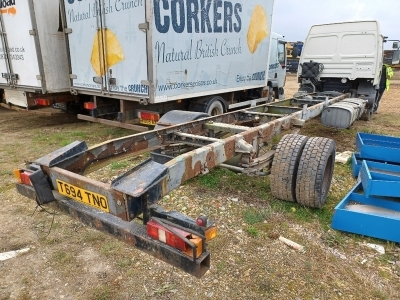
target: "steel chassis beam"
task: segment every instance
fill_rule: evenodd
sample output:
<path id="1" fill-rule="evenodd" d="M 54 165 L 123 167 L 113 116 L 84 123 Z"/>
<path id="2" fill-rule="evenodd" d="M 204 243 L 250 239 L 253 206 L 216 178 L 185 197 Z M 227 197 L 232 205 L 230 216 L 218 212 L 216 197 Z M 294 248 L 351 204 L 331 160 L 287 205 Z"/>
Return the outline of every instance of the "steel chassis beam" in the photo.
<path id="1" fill-rule="evenodd" d="M 26 167 L 37 171 L 41 190 L 20 184 L 17 185 L 18 191 L 25 196 L 36 199 L 38 203 L 46 203 L 50 201 L 63 211 L 70 214 L 84 223 L 111 234 L 124 241 L 191 274 L 200 277 L 210 266 L 209 254 L 204 246 L 202 257 L 194 260 L 184 255 L 177 250 L 148 237 L 145 232 L 145 225 L 152 216 L 163 217 L 170 220 L 171 215 L 159 213 L 156 204 L 162 197 L 188 180 L 198 175 L 203 174 L 237 156 L 241 156 L 242 169 L 248 168 L 247 174 L 253 174 L 258 168 L 262 168 L 272 160 L 273 153 L 268 153 L 263 157 L 257 157 L 258 147 L 269 141 L 275 136 L 295 125 L 301 125 L 306 121 L 319 115 L 326 106 L 347 98 L 346 94 L 317 104 L 311 100 L 310 106 L 296 107 L 291 106 L 294 100 L 290 99 L 224 114 L 147 132 L 132 135 L 108 141 L 88 149 L 84 142 L 76 142 L 42 157 Z M 150 159 L 133 168 L 108 184 L 93 180 L 84 175 L 116 160 L 159 149 L 166 149 L 181 145 L 190 150 L 175 157 L 166 156 L 168 161 L 164 164 Z M 108 197 L 109 214 L 64 197 L 58 193 L 57 180 L 61 180 L 69 184 Z M 199 226 L 192 220 L 176 213 L 173 221 L 202 234 L 205 229 Z M 143 225 L 131 220 L 143 214 Z M 39 199 L 50 193 L 54 194 L 54 199 Z M 228 137 L 216 139 L 215 136 L 228 133 Z M 40 191 L 48 189 L 48 194 Z"/>

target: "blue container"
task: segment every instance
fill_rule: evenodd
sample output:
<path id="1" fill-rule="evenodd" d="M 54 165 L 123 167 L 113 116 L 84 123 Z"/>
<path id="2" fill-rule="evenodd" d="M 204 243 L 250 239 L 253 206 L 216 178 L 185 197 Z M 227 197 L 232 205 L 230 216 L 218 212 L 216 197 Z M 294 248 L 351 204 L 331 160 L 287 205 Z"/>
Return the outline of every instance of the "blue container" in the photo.
<path id="1" fill-rule="evenodd" d="M 353 177 L 356 178 L 357 178 L 362 165 L 362 160 L 360 157 L 359 153 L 355 152 L 352 155 L 351 161 L 352 173 Z"/>
<path id="2" fill-rule="evenodd" d="M 359 155 L 362 159 L 373 160 L 391 163 L 400 163 L 400 138 L 388 136 L 379 135 L 363 133 L 357 133 L 356 140 L 356 145 Z"/>
<path id="3" fill-rule="evenodd" d="M 363 191 L 361 182 L 358 182 L 339 204 L 336 206 L 331 225 L 333 229 L 339 230 L 362 235 L 391 241 L 396 242 L 400 242 L 400 230 L 396 230 L 400 227 L 400 202 L 396 199 L 373 197 L 366 197 Z"/>
<path id="4" fill-rule="evenodd" d="M 362 166 L 360 170 L 360 176 L 365 195 L 367 197 L 373 196 L 400 197 L 400 166 L 396 165 L 389 164 L 363 160 L 362 162 Z"/>

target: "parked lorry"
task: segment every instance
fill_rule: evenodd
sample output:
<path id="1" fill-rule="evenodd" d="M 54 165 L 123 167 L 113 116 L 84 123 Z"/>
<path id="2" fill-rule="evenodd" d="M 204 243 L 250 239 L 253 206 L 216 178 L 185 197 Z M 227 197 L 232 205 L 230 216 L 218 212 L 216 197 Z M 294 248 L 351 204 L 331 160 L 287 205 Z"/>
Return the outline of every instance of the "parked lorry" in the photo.
<path id="1" fill-rule="evenodd" d="M 16 106 L 31 109 L 45 105 L 54 105 L 67 110 L 71 108 L 82 109 L 79 118 L 143 131 L 148 129 L 147 125 L 154 125 L 161 116 L 172 109 L 190 110 L 214 115 L 242 107 L 260 104 L 258 98 L 271 100 L 283 96 L 281 75 L 269 81 L 268 70 L 270 64 L 282 71 L 286 62 L 281 53 L 285 44 L 281 38 L 271 39 L 273 0 L 259 1 L 252 0 L 214 1 L 86 0 L 60 0 L 60 4 L 51 0 L 6 1 L 8 13 L 1 14 L 3 59 L 0 65 L 3 74 L 4 106 Z M 272 46 L 274 56 L 269 55 Z"/>
<path id="2" fill-rule="evenodd" d="M 297 73 L 298 68 L 299 64 L 300 55 L 301 55 L 304 43 L 300 41 L 296 41 L 298 42 L 288 42 L 288 44 L 286 48 L 287 50 L 287 66 L 286 70 L 291 73 Z"/>
<path id="3" fill-rule="evenodd" d="M 2 2 L 0 18 L 0 70 L 1 74 L 0 87 L 2 94 L 3 105 L 7 107 L 14 106 L 28 108 L 57 102 L 64 103 L 75 100 L 70 91 L 68 73 L 68 61 L 67 50 L 65 46 L 65 37 L 62 26 L 59 22 L 59 2 L 51 0 L 11 0 Z"/>
<path id="4" fill-rule="evenodd" d="M 306 39 L 300 59 L 300 66 L 297 72 L 298 81 L 300 85 L 299 91 L 308 93 L 328 91 L 336 91 L 340 92 L 351 93 L 353 97 L 365 100 L 365 108 L 361 117 L 366 120 L 370 120 L 375 101 L 378 95 L 379 86 L 383 61 L 383 46 L 386 38 L 381 34 L 379 25 L 377 21 L 357 21 L 355 22 L 348 22 L 317 25 L 312 26 Z"/>

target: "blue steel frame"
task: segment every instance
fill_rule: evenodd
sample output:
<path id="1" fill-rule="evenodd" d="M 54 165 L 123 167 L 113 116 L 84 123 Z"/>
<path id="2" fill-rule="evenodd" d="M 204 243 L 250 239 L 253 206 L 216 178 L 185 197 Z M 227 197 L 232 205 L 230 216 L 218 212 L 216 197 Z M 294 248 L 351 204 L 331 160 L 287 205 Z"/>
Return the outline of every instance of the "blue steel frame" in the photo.
<path id="1" fill-rule="evenodd" d="M 398 230 L 400 223 L 400 199 L 373 197 L 366 197 L 363 191 L 361 182 L 358 182 L 339 204 L 335 208 L 332 223 L 332 228 L 334 229 L 362 235 L 391 241 L 396 242 L 400 242 L 400 230 Z M 353 205 L 359 205 L 356 211 Z"/>
<path id="2" fill-rule="evenodd" d="M 353 177 L 356 178 L 358 177 L 359 172 L 361 168 L 362 162 L 362 158 L 361 160 L 360 155 L 358 152 L 354 152 L 352 155 L 351 161 L 352 173 Z"/>
<path id="3" fill-rule="evenodd" d="M 366 197 L 375 196 L 400 197 L 400 166 L 396 165 L 382 163 L 364 160 L 363 159 L 362 166 L 360 172 L 360 176 L 362 184 Z"/>
<path id="4" fill-rule="evenodd" d="M 389 136 L 378 135 L 365 133 L 357 133 L 356 140 L 356 145 L 359 155 L 362 159 L 375 160 L 386 162 L 400 163 L 400 138 L 393 137 Z"/>

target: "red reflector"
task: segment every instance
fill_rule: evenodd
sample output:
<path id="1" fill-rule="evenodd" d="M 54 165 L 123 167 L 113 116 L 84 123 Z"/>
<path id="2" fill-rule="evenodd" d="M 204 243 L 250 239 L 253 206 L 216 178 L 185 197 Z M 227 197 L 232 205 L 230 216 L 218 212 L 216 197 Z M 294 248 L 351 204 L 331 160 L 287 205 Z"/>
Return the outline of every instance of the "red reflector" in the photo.
<path id="1" fill-rule="evenodd" d="M 143 119 L 147 120 L 158 121 L 160 119 L 160 115 L 158 113 L 150 112 L 139 111 L 138 114 L 139 119 Z"/>
<path id="2" fill-rule="evenodd" d="M 47 99 L 37 98 L 36 100 L 35 98 L 36 105 L 43 106 L 49 106 L 51 105 L 51 101 Z"/>
<path id="3" fill-rule="evenodd" d="M 84 104 L 84 108 L 88 110 L 92 110 L 96 108 L 95 103 L 93 102 L 85 102 Z"/>
<path id="4" fill-rule="evenodd" d="M 205 216 L 201 216 L 197 218 L 196 222 L 198 226 L 206 226 L 207 224 L 207 218 Z"/>

